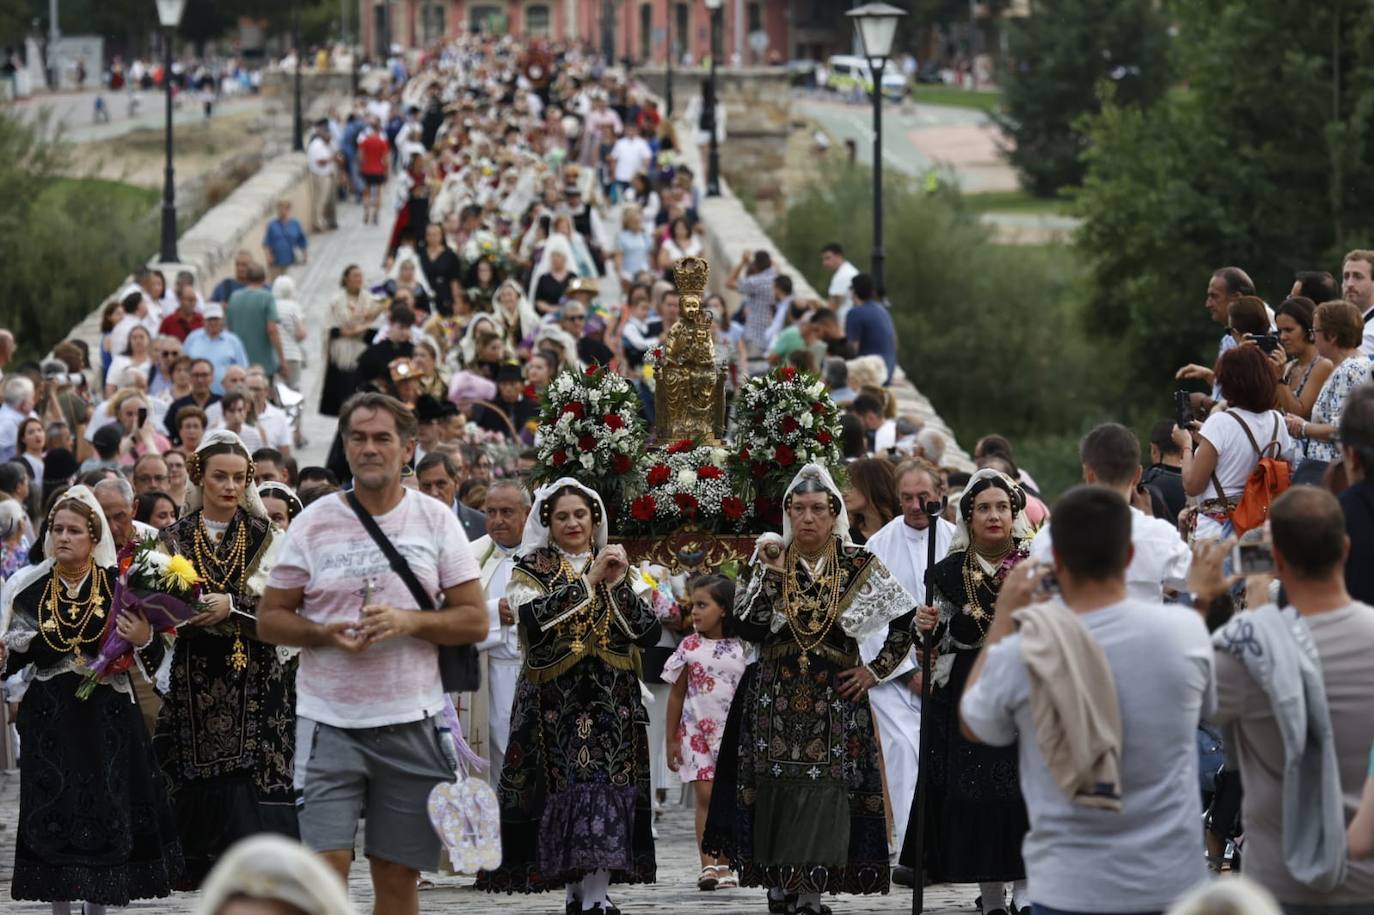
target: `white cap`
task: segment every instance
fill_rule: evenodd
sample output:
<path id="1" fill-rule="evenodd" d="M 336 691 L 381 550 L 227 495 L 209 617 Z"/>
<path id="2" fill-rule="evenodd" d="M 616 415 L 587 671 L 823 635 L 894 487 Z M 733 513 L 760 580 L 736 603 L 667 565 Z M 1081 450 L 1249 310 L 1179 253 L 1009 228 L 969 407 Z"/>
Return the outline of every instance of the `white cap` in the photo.
<path id="1" fill-rule="evenodd" d="M 203 311 L 203 318 L 207 320 L 214 318 L 224 319 L 224 310 L 222 305 L 216 302 L 210 302 L 205 305 Z"/>

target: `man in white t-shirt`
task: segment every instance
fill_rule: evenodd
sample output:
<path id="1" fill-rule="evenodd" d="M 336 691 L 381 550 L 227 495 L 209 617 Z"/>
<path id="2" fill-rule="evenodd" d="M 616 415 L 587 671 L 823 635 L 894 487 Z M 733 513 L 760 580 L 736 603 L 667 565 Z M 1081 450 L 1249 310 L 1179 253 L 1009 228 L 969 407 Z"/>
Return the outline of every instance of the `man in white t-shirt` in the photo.
<path id="1" fill-rule="evenodd" d="M 306 148 L 309 182 L 309 195 L 312 232 L 323 232 L 337 228 L 335 208 L 335 164 L 336 150 L 330 140 L 329 122 L 323 119 L 316 122 L 313 134 Z"/>
<path id="2" fill-rule="evenodd" d="M 345 452 L 354 480 L 353 494 L 440 608 L 431 612 L 415 608 L 417 601 L 341 493 L 314 502 L 292 523 L 259 607 L 258 635 L 270 643 L 302 647 L 297 685 L 297 777 L 304 799 L 299 818 L 302 840 L 348 880 L 359 819 L 366 810 L 365 854 L 369 857 L 378 912 L 417 913 L 416 879 L 439 864 L 440 845 L 427 817 L 428 794 L 435 784 L 454 779 L 455 762 L 443 718 L 446 700 L 438 664 L 438 645 L 476 644 L 488 635 L 489 623 L 477 565 L 460 524 L 447 507 L 401 485 L 401 472 L 415 446 L 415 415 L 397 399 L 368 392 L 349 399 L 339 419 Z"/>
<path id="3" fill-rule="evenodd" d="M 608 160 L 612 170 L 614 199 L 618 201 L 636 175 L 642 173 L 647 173 L 653 159 L 653 151 L 647 142 L 641 137 L 637 126 L 632 123 L 625 125 L 625 134 L 612 145 Z"/>
<path id="4" fill-rule="evenodd" d="M 1194 609 L 1131 599 L 1126 584 L 1133 524 L 1127 501 L 1103 486 L 1079 486 L 1064 495 L 1052 508 L 1053 568 L 1062 597 L 1050 604 L 1029 607 L 1046 569 L 1037 563 L 1023 563 L 1004 580 L 988 635 L 960 702 L 963 729 L 974 739 L 997 746 L 1018 745 L 1019 782 L 1031 825 L 1022 847 L 1029 899 L 1012 902 L 1062 913 L 1111 912 L 1161 912 L 1207 877 L 1198 825 L 1202 814 L 1195 729 L 1216 707 L 1213 650 L 1205 625 Z M 1031 676 L 1027 656 L 1037 659 L 1036 669 L 1084 681 L 1068 709 L 1050 705 L 1059 694 Z M 1095 673 L 1092 648 L 1099 649 L 1115 693 L 1115 710 L 1106 703 L 1110 693 Z M 1093 737 L 1119 740 L 1115 767 L 1093 764 L 1110 755 Z M 1053 773 L 1041 748 L 1059 738 L 1069 759 L 1056 754 Z M 1090 743 L 1097 752 L 1077 766 L 1078 750 Z M 1063 714 L 1057 721 L 1047 714 L 1049 706 Z M 1055 638 L 1080 631 L 1085 639 Z M 1076 786 L 1071 798 L 1061 778 Z M 1102 725 L 1086 735 L 1089 723 Z"/>
<path id="5" fill-rule="evenodd" d="M 1188 573 L 1191 566 L 1191 551 L 1173 524 L 1149 515 L 1133 505 L 1131 509 L 1133 557 L 1126 571 L 1126 586 L 1130 598 L 1160 603 L 1164 590 L 1183 592 L 1187 590 Z M 1141 474 L 1139 441 L 1131 430 L 1117 423 L 1105 423 L 1091 430 L 1080 442 L 1080 458 L 1083 482 L 1100 485 L 1113 490 L 1130 504 L 1134 503 Z M 1050 525 L 1040 529 L 1031 544 L 1031 559 L 1044 564 L 1051 564 L 1053 543 Z"/>
<path id="6" fill-rule="evenodd" d="M 844 328 L 846 318 L 850 309 L 854 305 L 851 293 L 852 280 L 860 271 L 846 259 L 841 244 L 833 242 L 824 246 L 821 252 L 822 267 L 832 273 L 827 294 L 830 309 L 837 313 L 837 318 L 840 326 Z"/>

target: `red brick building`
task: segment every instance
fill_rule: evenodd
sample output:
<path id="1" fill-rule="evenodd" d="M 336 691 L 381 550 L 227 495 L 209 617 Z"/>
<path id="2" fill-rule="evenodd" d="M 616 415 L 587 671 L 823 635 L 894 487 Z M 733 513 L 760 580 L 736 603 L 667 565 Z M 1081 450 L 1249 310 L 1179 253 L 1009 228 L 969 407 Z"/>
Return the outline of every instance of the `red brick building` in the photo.
<path id="1" fill-rule="evenodd" d="M 701 0 L 452 0 L 359 0 L 363 44 L 369 55 L 378 55 L 389 43 L 416 48 L 441 37 L 480 29 L 500 34 L 583 41 L 602 48 L 605 17 L 609 17 L 616 58 L 658 63 L 666 59 L 670 17 L 672 41 L 680 60 L 701 61 L 709 52 L 709 13 Z M 750 64 L 801 58 L 814 58 L 850 50 L 850 25 L 844 18 L 845 0 L 723 0 L 723 61 Z"/>

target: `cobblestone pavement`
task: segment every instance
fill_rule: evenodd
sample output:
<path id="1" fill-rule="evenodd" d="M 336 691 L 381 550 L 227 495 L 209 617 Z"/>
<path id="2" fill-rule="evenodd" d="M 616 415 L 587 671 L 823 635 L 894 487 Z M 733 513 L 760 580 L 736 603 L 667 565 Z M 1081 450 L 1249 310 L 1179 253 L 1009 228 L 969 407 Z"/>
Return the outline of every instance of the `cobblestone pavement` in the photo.
<path id="1" fill-rule="evenodd" d="M 762 915 L 766 910 L 762 890 L 737 889 L 700 892 L 694 885 L 699 866 L 695 848 L 692 809 L 671 805 L 660 822 L 657 846 L 658 884 L 612 889 L 611 896 L 627 915 L 646 913 L 696 913 L 700 915 Z M 502 915 L 520 913 L 562 913 L 562 893 L 525 896 L 490 896 L 471 890 L 471 877 L 426 875 L 433 885 L 423 888 L 419 897 L 421 913 L 462 913 L 466 915 Z M 7 915 L 48 915 L 47 904 L 13 902 L 8 894 L 12 875 L 19 789 L 18 772 L 0 772 L 0 913 Z M 895 892 L 886 896 L 836 897 L 827 901 L 838 915 L 894 915 L 910 911 L 910 892 L 897 887 Z M 926 894 L 926 911 L 935 915 L 971 914 L 976 887 L 928 887 Z M 124 911 L 141 915 L 185 915 L 195 910 L 196 894 L 179 893 L 167 899 L 136 901 Z M 349 888 L 360 915 L 372 910 L 372 898 L 365 865 L 355 863 Z"/>

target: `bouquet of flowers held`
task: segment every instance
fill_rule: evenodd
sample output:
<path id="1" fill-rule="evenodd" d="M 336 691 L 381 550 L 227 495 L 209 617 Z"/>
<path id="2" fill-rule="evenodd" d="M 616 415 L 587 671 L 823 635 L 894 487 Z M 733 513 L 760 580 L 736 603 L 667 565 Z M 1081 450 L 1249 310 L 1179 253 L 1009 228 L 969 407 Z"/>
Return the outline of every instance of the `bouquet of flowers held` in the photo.
<path id="1" fill-rule="evenodd" d="M 751 379 L 741 388 L 734 405 L 736 451 L 730 461 L 740 480 L 747 484 L 753 496 L 753 508 L 766 522 L 781 522 L 781 497 L 800 466 L 814 462 L 826 467 L 839 485 L 844 486 L 843 458 L 840 442 L 839 413 L 818 376 L 785 366 Z"/>
<path id="2" fill-rule="evenodd" d="M 733 533 L 745 530 L 753 514 L 752 506 L 740 497 L 726 449 L 708 446 L 697 446 L 690 440 L 680 440 L 661 452 L 651 452 L 638 471 L 640 487 L 637 496 L 624 508 L 621 529 L 628 535 L 653 535 L 677 530 L 685 522 L 690 522 L 700 530 L 718 533 Z"/>
<path id="3" fill-rule="evenodd" d="M 150 538 L 129 542 L 119 553 L 119 577 L 114 588 L 112 613 L 108 613 L 97 658 L 87 667 L 87 672 L 76 693 L 79 698 L 88 698 L 97 685 L 127 671 L 132 666 L 135 647 L 118 633 L 114 622 L 122 614 L 138 614 L 148 621 L 155 633 L 173 630 L 199 613 L 202 580 L 190 560 L 180 555 L 168 555 L 158 550 L 156 538 Z"/>
<path id="4" fill-rule="evenodd" d="M 564 476 L 570 476 L 601 494 L 609 503 L 620 504 L 639 482 L 633 470 L 644 449 L 646 430 L 640 415 L 640 401 L 628 380 L 594 363 L 581 372 L 565 370 L 547 386 L 541 401 L 540 429 L 542 437 L 539 445 L 538 464 L 531 473 L 534 485 L 543 485 Z"/>

